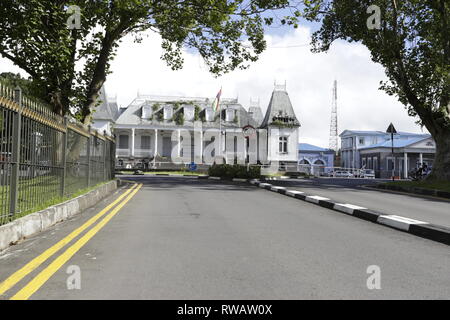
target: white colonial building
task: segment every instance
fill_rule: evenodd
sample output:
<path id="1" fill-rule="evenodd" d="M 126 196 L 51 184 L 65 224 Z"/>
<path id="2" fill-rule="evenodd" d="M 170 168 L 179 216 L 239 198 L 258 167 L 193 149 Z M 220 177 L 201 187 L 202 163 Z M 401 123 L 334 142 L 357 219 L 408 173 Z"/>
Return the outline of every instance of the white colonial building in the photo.
<path id="1" fill-rule="evenodd" d="M 285 86 L 276 85 L 264 118 L 259 103 L 252 102 L 247 112 L 237 99 L 221 99 L 219 109 L 214 111 L 212 107 L 213 99 L 207 98 L 139 95 L 128 107 L 120 109 L 115 118 L 111 121 L 117 141 L 117 166 L 124 168 L 174 168 L 194 162 L 200 166 L 212 164 L 211 156 L 215 163 L 276 163 L 280 165 L 297 164 L 298 158 L 297 146 L 299 137 L 298 133 L 300 124 L 295 114 Z M 103 126 L 104 114 L 115 114 L 109 110 L 112 105 L 107 103 L 100 106 L 94 116 L 94 125 L 99 121 Z M 244 135 L 243 129 L 257 129 L 248 139 Z"/>

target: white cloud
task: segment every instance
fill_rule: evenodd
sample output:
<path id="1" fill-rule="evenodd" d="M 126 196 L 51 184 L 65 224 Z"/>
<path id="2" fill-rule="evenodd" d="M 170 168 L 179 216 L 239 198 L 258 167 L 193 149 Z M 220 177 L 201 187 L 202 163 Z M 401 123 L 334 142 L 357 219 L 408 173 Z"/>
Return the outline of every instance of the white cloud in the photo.
<path id="1" fill-rule="evenodd" d="M 208 73 L 200 57 L 196 54 L 185 52 L 185 67 L 179 71 L 171 71 L 159 58 L 161 53 L 159 36 L 152 34 L 140 44 L 134 44 L 130 38 L 125 40 L 113 65 L 114 74 L 110 76 L 107 85 L 109 94 L 117 93 L 120 104 L 125 106 L 135 97 L 138 90 L 142 93 L 157 94 L 199 96 L 214 96 L 222 85 L 225 97 L 238 97 L 244 107 L 248 107 L 250 98 L 260 98 L 262 110 L 266 111 L 275 79 L 279 82 L 287 81 L 287 88 L 298 118 L 302 124 L 301 133 L 301 141 L 324 146 L 328 145 L 333 80 L 338 79 L 338 117 L 339 133 L 346 129 L 375 130 L 385 130 L 391 121 L 401 131 L 421 132 L 420 127 L 415 124 L 415 119 L 408 116 L 405 109 L 396 99 L 378 90 L 379 82 L 386 79 L 383 68 L 371 61 L 369 52 L 363 45 L 340 42 L 335 43 L 328 53 L 314 54 L 310 52 L 309 46 L 299 47 L 291 46 L 310 43 L 310 31 L 306 28 L 300 28 L 282 36 L 267 36 L 269 49 L 247 70 L 238 70 L 216 79 Z"/>
<path id="2" fill-rule="evenodd" d="M 399 131 L 421 132 L 420 127 L 415 124 L 415 119 L 408 116 L 405 109 L 396 99 L 378 90 L 379 82 L 386 79 L 383 68 L 371 61 L 369 51 L 359 44 L 339 42 L 335 43 L 328 53 L 314 54 L 310 52 L 309 46 L 299 47 L 291 47 L 292 45 L 307 44 L 310 40 L 310 29 L 300 28 L 282 35 L 267 35 L 269 49 L 261 55 L 260 59 L 247 70 L 238 70 L 216 79 L 209 72 L 198 54 L 185 52 L 185 64 L 182 70 L 172 71 L 161 59 L 160 37 L 152 32 L 140 43 L 134 43 L 132 37 L 125 38 L 112 65 L 113 74 L 109 76 L 106 86 L 108 95 L 113 96 L 117 94 L 120 106 L 126 106 L 135 98 L 138 91 L 142 93 L 162 95 L 214 96 L 222 85 L 224 97 L 238 97 L 244 107 L 248 107 L 250 98 L 260 98 L 262 108 L 265 113 L 272 92 L 274 81 L 287 82 L 287 88 L 297 115 L 302 125 L 300 133 L 301 141 L 326 147 L 328 143 L 333 79 L 338 79 L 338 119 L 339 133 L 346 129 L 375 130 L 385 130 L 391 121 Z M 0 59 L 0 72 L 14 69 L 11 64 L 4 64 L 5 60 Z"/>
<path id="3" fill-rule="evenodd" d="M 18 67 L 13 64 L 10 60 L 3 58 L 0 55 L 0 73 L 6 72 L 10 72 L 15 74 L 19 73 L 20 74 L 24 77 L 28 77 L 28 74 L 22 70 Z"/>

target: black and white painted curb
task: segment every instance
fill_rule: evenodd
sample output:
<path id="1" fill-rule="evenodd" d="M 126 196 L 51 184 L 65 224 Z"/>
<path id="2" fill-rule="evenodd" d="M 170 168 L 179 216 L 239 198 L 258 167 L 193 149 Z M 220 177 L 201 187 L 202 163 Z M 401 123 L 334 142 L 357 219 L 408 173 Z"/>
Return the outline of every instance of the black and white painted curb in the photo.
<path id="1" fill-rule="evenodd" d="M 288 176 L 278 176 L 276 177 L 266 177 L 262 179 L 267 181 L 270 180 L 279 180 L 290 179 L 294 179 L 298 177 Z"/>
<path id="2" fill-rule="evenodd" d="M 228 179 L 220 177 L 209 176 L 208 179 L 213 180 L 222 180 L 226 181 L 241 182 L 246 182 L 244 183 L 248 182 L 248 179 L 239 179 L 241 178 Z"/>
<path id="3" fill-rule="evenodd" d="M 203 177 L 201 178 L 206 178 L 209 176 L 205 175 L 201 175 L 183 174 L 145 174 L 143 175 L 150 176 L 166 176 L 173 177 L 187 177 L 198 178 Z"/>
<path id="4" fill-rule="evenodd" d="M 386 226 L 428 239 L 450 245 L 450 228 L 433 224 L 426 222 L 391 214 L 384 214 L 376 212 L 367 208 L 351 204 L 342 203 L 338 203 L 324 197 L 312 195 L 308 195 L 303 192 L 295 190 L 288 190 L 286 187 L 274 186 L 268 183 L 264 183 L 257 180 L 248 180 L 251 184 L 263 189 L 278 193 L 318 205 L 322 207 L 350 215 L 368 221 Z"/>

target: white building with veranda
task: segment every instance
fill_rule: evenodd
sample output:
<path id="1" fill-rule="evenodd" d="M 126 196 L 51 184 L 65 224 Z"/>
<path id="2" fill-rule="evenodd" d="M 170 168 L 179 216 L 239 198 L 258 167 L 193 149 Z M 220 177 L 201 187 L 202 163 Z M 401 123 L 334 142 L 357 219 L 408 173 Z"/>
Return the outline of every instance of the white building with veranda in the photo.
<path id="1" fill-rule="evenodd" d="M 214 163 L 267 164 L 281 166 L 296 165 L 298 161 L 297 148 L 300 124 L 296 116 L 285 86 L 275 85 L 265 117 L 258 103 L 252 102 L 248 111 L 234 98 L 224 98 L 220 100 L 220 106 L 216 111 L 212 109 L 213 98 L 138 95 L 128 107 L 120 109 L 111 126 L 116 137 L 116 165 L 118 169 L 176 169 L 194 162 L 200 167 L 209 166 Z M 105 115 L 104 107 L 110 108 L 110 104 L 101 104 L 93 117 L 95 127 L 96 114 Z M 247 139 L 243 131 L 249 128 L 257 130 Z M 104 125 L 103 115 L 101 124 Z"/>

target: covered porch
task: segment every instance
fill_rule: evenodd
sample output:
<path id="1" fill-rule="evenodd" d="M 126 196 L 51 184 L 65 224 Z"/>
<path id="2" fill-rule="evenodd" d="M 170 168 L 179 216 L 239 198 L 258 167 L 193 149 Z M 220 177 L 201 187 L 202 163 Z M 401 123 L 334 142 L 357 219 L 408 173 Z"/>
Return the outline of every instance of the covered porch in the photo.
<path id="1" fill-rule="evenodd" d="M 151 167 L 158 165 L 167 167 L 167 165 L 175 165 L 172 160 L 174 154 L 178 159 L 182 158 L 181 165 L 189 164 L 193 161 L 199 164 L 203 163 L 203 152 L 205 147 L 213 141 L 203 141 L 204 133 L 200 131 L 189 130 L 189 135 L 186 135 L 186 130 L 180 129 L 148 129 L 126 128 L 116 128 L 115 132 L 117 139 L 117 143 L 116 156 L 119 162 L 119 167 L 124 163 L 130 163 L 133 168 L 136 164 L 143 163 L 153 163 Z M 190 139 L 186 143 L 183 139 Z"/>
<path id="2" fill-rule="evenodd" d="M 361 153 L 361 166 L 366 169 L 373 169 L 375 172 L 377 177 L 382 178 L 391 178 L 393 174 L 401 179 L 408 179 L 409 174 L 412 170 L 417 169 L 420 165 L 425 164 L 428 168 L 432 167 L 434 161 L 435 153 L 429 150 L 416 150 L 404 149 L 400 150 L 396 148 L 393 155 L 390 151 L 386 150 L 382 152 Z"/>

